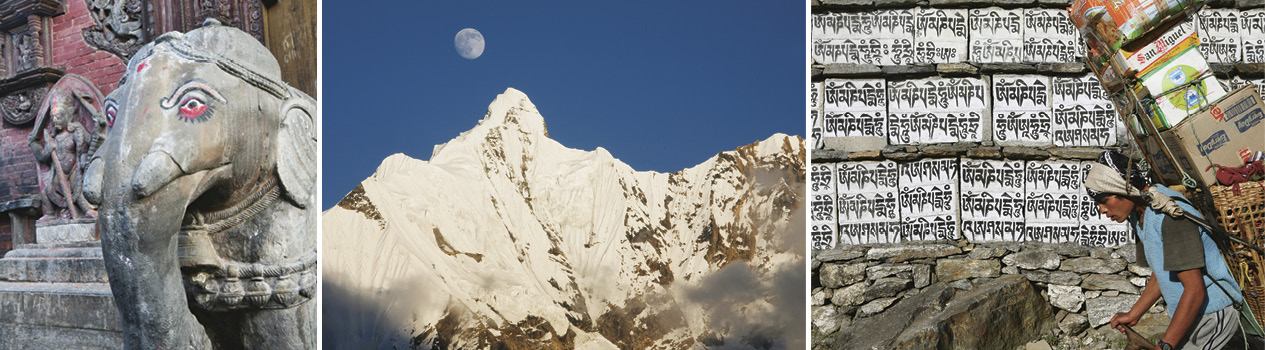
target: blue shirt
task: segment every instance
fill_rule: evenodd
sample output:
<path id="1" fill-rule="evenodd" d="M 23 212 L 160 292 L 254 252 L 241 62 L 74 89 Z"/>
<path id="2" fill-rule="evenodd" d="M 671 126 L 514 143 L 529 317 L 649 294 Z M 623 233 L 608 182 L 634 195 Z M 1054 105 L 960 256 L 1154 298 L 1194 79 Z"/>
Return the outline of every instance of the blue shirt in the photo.
<path id="1" fill-rule="evenodd" d="M 1147 206 L 1139 219 L 1136 214 L 1130 217 L 1138 238 L 1143 244 L 1147 263 L 1151 266 L 1162 295 L 1168 305 L 1167 312 L 1172 317 L 1185 289 L 1177 277 L 1177 271 L 1164 271 L 1164 252 L 1161 226 L 1166 215 Z M 1201 315 L 1218 311 L 1232 304 L 1231 300 L 1242 302 L 1242 292 L 1229 272 L 1228 268 L 1215 243 L 1204 228 L 1199 227 L 1204 259 L 1204 267 L 1208 273 L 1201 277 L 1208 294 L 1200 308 Z M 1178 200 L 1178 205 L 1189 215 L 1202 218 L 1200 212 L 1184 201 Z M 1159 191 L 1176 199 L 1185 197 L 1175 191 L 1156 184 Z M 1213 281 L 1210 276 L 1232 295 L 1227 295 L 1222 289 L 1212 285 Z"/>

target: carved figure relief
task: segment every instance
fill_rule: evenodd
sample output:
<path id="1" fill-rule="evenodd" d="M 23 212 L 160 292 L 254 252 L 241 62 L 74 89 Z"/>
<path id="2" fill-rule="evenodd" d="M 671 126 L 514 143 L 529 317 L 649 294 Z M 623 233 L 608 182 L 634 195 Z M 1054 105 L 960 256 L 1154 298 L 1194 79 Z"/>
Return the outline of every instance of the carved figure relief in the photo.
<path id="1" fill-rule="evenodd" d="M 102 247 L 112 290 L 123 321 L 125 346 L 129 349 L 177 348 L 208 349 L 306 349 L 315 347 L 316 303 L 310 301 L 316 290 L 316 219 L 315 192 L 317 140 L 315 126 L 319 117 L 312 98 L 280 82 L 280 67 L 272 54 L 249 34 L 209 19 L 207 24 L 186 34 L 166 33 L 138 50 L 129 61 L 123 82 L 104 102 L 118 113 L 111 135 L 88 165 L 84 188 L 87 199 L 99 204 Z"/>
<path id="2" fill-rule="evenodd" d="M 83 35 L 86 42 L 93 46 L 112 53 L 126 60 L 147 41 L 147 36 L 142 24 L 144 2 L 140 0 L 84 0 L 96 24 L 83 29 Z"/>
<path id="3" fill-rule="evenodd" d="M 0 111 L 2 111 L 5 121 L 14 125 L 23 125 L 31 122 L 35 119 L 36 113 L 36 108 L 43 99 L 48 88 L 32 88 L 13 93 L 0 98 Z"/>
<path id="4" fill-rule="evenodd" d="M 40 104 L 37 122 L 28 138 L 28 143 L 39 163 L 40 175 L 40 198 L 43 215 L 40 220 L 44 222 L 95 217 L 95 206 L 88 203 L 82 192 L 83 174 L 90 156 L 105 139 L 107 132 L 107 120 L 101 112 L 102 95 L 89 80 L 77 75 L 71 74 L 64 77 L 54 86 Z M 33 101 L 29 99 L 23 101 L 25 94 L 18 94 L 19 106 Z"/>

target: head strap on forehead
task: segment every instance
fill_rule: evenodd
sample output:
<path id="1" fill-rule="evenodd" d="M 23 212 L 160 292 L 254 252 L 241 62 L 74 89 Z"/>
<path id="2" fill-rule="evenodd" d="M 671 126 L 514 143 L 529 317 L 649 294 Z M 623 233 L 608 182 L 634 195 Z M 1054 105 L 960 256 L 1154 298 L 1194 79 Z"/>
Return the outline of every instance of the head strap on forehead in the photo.
<path id="1" fill-rule="evenodd" d="M 1117 151 L 1111 150 L 1101 154 L 1086 176 L 1084 185 L 1088 194 L 1096 200 L 1109 195 L 1119 195 L 1131 198 L 1140 198 L 1154 209 L 1173 216 L 1182 216 L 1183 211 L 1173 199 L 1159 190 L 1146 172 L 1134 168 L 1130 159 Z"/>

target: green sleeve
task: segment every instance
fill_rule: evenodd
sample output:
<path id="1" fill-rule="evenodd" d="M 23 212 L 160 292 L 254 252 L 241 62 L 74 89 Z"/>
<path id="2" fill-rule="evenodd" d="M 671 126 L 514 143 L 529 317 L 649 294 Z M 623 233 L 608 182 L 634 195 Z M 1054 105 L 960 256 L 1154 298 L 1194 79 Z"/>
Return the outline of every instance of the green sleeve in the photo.
<path id="1" fill-rule="evenodd" d="M 1204 267 L 1204 249 L 1201 237 L 1201 233 L 1197 225 L 1191 221 L 1183 218 L 1178 219 L 1171 217 L 1165 217 L 1161 227 L 1163 244 L 1165 271 L 1182 271 Z"/>

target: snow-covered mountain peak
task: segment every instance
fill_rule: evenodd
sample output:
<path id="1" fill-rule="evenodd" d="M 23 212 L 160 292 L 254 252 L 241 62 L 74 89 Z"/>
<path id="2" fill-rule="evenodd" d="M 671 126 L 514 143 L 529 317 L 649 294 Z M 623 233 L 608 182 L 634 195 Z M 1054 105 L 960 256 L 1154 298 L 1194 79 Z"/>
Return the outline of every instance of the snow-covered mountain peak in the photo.
<path id="1" fill-rule="evenodd" d="M 777 344 L 792 347 L 782 334 L 803 334 L 803 305 L 776 305 L 783 288 L 804 286 L 772 282 L 803 271 L 803 205 L 805 153 L 801 137 L 780 134 L 718 154 L 691 168 L 669 173 L 635 170 L 600 147 L 592 151 L 570 149 L 548 137 L 543 117 L 524 93 L 511 88 L 498 95 L 479 124 L 443 145 L 437 145 L 430 160 L 422 161 L 398 153 L 385 159 L 378 170 L 323 216 L 326 303 L 326 329 L 347 331 L 331 348 L 414 348 L 481 349 L 504 345 L 510 348 L 689 349 L 741 344 Z M 746 290 L 747 299 L 732 299 L 726 290 Z"/>

